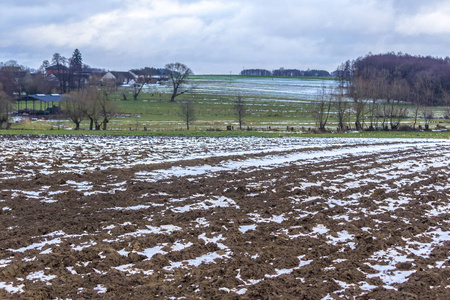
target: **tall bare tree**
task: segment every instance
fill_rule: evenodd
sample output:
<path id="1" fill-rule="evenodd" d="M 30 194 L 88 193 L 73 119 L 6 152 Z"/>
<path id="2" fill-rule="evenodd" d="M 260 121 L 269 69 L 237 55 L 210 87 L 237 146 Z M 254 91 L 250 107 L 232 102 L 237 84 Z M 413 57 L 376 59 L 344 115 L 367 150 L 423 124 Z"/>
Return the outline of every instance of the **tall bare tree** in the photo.
<path id="1" fill-rule="evenodd" d="M 40 67 L 39 66 L 38 72 L 42 74 L 46 74 L 46 71 L 49 66 L 50 68 L 50 62 L 48 60 L 44 60 Z"/>
<path id="2" fill-rule="evenodd" d="M 74 131 L 75 130 L 79 130 L 80 128 L 80 124 L 82 121 L 86 116 L 84 112 L 85 108 L 85 103 L 81 100 L 79 99 L 80 93 L 72 92 L 73 93 L 63 95 L 63 105 L 62 109 L 72 121 L 75 125 Z"/>
<path id="3" fill-rule="evenodd" d="M 19 73 L 23 70 L 14 60 L 8 64 L 0 68 L 0 82 L 2 85 L 2 91 L 8 96 L 12 98 L 21 92 L 21 87 L 19 83 Z"/>
<path id="4" fill-rule="evenodd" d="M 353 108 L 355 116 L 355 127 L 357 131 L 363 130 L 364 125 L 365 111 L 367 101 L 364 97 L 367 93 L 366 91 L 367 87 L 362 79 L 357 76 L 350 84 L 347 88 L 349 96 L 353 99 Z"/>
<path id="5" fill-rule="evenodd" d="M 424 119 L 424 124 L 425 130 L 429 130 L 431 121 L 433 120 L 434 116 L 434 110 L 429 107 L 424 106 L 422 110 L 422 114 Z"/>
<path id="6" fill-rule="evenodd" d="M 333 94 L 335 98 L 334 102 L 334 109 L 336 110 L 336 114 L 338 123 L 338 131 L 345 131 L 347 127 L 347 123 L 349 119 L 349 106 L 350 108 L 349 102 L 344 99 L 344 88 L 340 85 L 335 91 Z"/>
<path id="7" fill-rule="evenodd" d="M 98 104 L 95 100 L 94 90 L 91 88 L 86 88 L 77 93 L 81 93 L 81 101 L 83 101 L 84 105 L 83 112 L 85 115 L 89 120 L 89 130 L 94 130 L 94 125 L 96 129 L 100 127 L 96 125 L 99 124 L 98 118 L 99 120 L 99 109 Z"/>
<path id="8" fill-rule="evenodd" d="M 318 95 L 315 103 L 313 107 L 313 116 L 315 120 L 317 127 L 320 131 L 325 132 L 326 130 L 326 126 L 329 117 L 332 104 L 332 100 L 331 95 L 327 89 L 326 87 L 322 86 L 322 87 Z"/>
<path id="9" fill-rule="evenodd" d="M 400 126 L 401 121 L 407 117 L 408 111 L 404 104 L 401 100 L 409 92 L 409 88 L 406 80 L 402 79 L 396 79 L 391 86 L 390 89 L 391 90 L 390 99 L 394 99 L 391 101 L 389 101 L 388 117 L 390 125 L 391 130 L 397 130 Z"/>
<path id="10" fill-rule="evenodd" d="M 107 130 L 107 125 L 109 122 L 113 114 L 116 109 L 115 105 L 109 100 L 109 96 L 114 89 L 114 85 L 103 85 L 99 90 L 100 93 L 97 93 L 97 99 L 100 110 L 99 111 L 102 121 L 101 120 L 101 125 L 103 130 Z"/>
<path id="11" fill-rule="evenodd" d="M 445 104 L 444 119 L 450 119 L 450 92 L 446 91 L 447 90 L 442 90 L 443 96 L 443 97 Z"/>
<path id="12" fill-rule="evenodd" d="M 190 124 L 194 121 L 196 120 L 195 111 L 194 107 L 191 101 L 189 100 L 183 101 L 180 105 L 181 116 L 182 116 L 185 122 L 188 131 L 189 129 L 190 131 Z"/>
<path id="13" fill-rule="evenodd" d="M 235 100 L 234 103 L 234 111 L 238 119 L 239 125 L 239 129 L 242 130 L 242 125 L 244 118 L 246 115 L 246 107 L 245 102 L 241 95 L 238 95 Z"/>
<path id="14" fill-rule="evenodd" d="M 133 84 L 133 99 L 136 101 L 139 95 L 142 91 L 146 82 L 145 81 L 145 77 L 141 77 L 136 80 L 138 81 Z"/>
<path id="15" fill-rule="evenodd" d="M 39 94 L 37 93 L 47 94 L 56 93 L 56 92 L 58 88 L 58 82 L 54 80 L 51 80 L 52 77 L 48 77 L 42 73 L 39 72 L 32 75 L 33 80 L 30 87 L 30 94 Z"/>
<path id="16" fill-rule="evenodd" d="M 414 109 L 414 120 L 413 129 L 415 129 L 417 124 L 417 120 L 419 116 L 419 112 L 425 102 L 426 103 L 432 96 L 432 88 L 433 80 L 430 74 L 420 73 L 416 75 L 414 84 L 409 91 L 409 102 L 413 103 Z"/>
<path id="17" fill-rule="evenodd" d="M 167 72 L 170 78 L 171 83 L 173 88 L 171 97 L 170 102 L 174 102 L 176 97 L 183 94 L 190 92 L 192 89 L 192 87 L 188 85 L 188 76 L 193 74 L 192 70 L 185 65 L 177 62 L 178 63 L 170 63 L 165 66 Z"/>
<path id="18" fill-rule="evenodd" d="M 51 62 L 56 68 L 56 74 L 55 74 L 59 81 L 59 92 L 61 93 L 65 93 L 67 92 L 68 84 L 68 77 L 67 59 L 63 56 L 62 56 L 58 53 L 54 53 L 52 58 L 52 62 Z"/>
<path id="19" fill-rule="evenodd" d="M 8 123 L 9 119 L 9 115 L 11 110 L 11 103 L 8 95 L 3 91 L 3 87 L 1 83 L 0 84 L 0 129 L 4 128 L 3 127 L 3 123 L 9 124 Z M 8 124 L 7 126 L 8 129 Z"/>
<path id="20" fill-rule="evenodd" d="M 420 96 L 416 83 L 413 89 L 411 89 L 409 97 L 410 98 L 410 102 L 413 104 L 414 110 L 413 109 L 414 117 L 413 130 L 417 129 L 416 128 L 419 112 L 420 106 Z"/>
<path id="21" fill-rule="evenodd" d="M 366 90 L 367 94 L 363 96 L 369 99 L 368 104 L 368 108 L 369 130 L 378 130 L 378 123 L 380 116 L 382 113 L 380 101 L 383 97 L 383 93 L 384 87 L 388 86 L 388 83 L 386 79 L 388 76 L 388 72 L 385 70 L 377 70 L 373 68 L 368 68 L 366 71 L 368 77 L 373 79 L 363 82 L 367 86 Z"/>

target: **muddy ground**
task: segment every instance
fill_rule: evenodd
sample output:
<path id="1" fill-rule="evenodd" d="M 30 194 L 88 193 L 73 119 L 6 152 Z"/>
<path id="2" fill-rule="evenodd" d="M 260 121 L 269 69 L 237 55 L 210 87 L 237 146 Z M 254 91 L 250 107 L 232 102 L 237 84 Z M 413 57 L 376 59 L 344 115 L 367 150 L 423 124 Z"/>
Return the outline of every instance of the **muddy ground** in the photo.
<path id="1" fill-rule="evenodd" d="M 450 299 L 450 219 L 449 192 L 450 188 L 449 143 L 429 144 L 355 152 L 350 149 L 365 146 L 354 142 L 346 146 L 350 151 L 335 156 L 268 164 L 263 162 L 278 157 L 338 151 L 342 146 L 334 146 L 204 158 L 71 172 L 57 158 L 33 159 L 19 151 L 2 158 L 2 177 L 0 181 L 0 298 L 11 299 L 153 299 Z M 98 160 L 115 160 L 114 155 L 106 151 L 94 156 Z M 72 164 L 86 164 L 86 154 L 72 157 Z M 223 168 L 231 162 L 247 166 Z M 261 162 L 248 165 L 249 160 Z M 43 163 L 47 172 L 41 172 Z"/>

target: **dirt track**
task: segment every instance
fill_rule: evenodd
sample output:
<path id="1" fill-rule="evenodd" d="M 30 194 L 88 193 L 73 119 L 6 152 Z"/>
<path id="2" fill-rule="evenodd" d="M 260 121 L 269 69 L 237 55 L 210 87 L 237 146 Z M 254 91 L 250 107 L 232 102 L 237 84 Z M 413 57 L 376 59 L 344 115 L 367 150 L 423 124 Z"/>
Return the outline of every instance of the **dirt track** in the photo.
<path id="1" fill-rule="evenodd" d="M 64 152 L 57 157 L 42 155 L 32 159 L 19 148 L 1 157 L 2 175 L 0 187 L 0 298 L 143 299 L 153 298 L 194 299 L 334 299 L 341 297 L 367 299 L 450 299 L 450 176 L 450 144 L 446 142 L 399 146 L 401 142 L 375 143 L 369 146 L 356 142 L 344 146 L 339 143 L 293 150 L 289 149 L 227 156 L 213 155 L 204 158 L 140 164 L 114 168 L 103 167 L 105 161 L 115 162 L 128 155 L 118 150 L 71 155 L 71 165 L 87 165 L 82 171 L 70 172 L 70 166 L 64 165 Z M 1 137 L 3 143 L 15 138 Z"/>

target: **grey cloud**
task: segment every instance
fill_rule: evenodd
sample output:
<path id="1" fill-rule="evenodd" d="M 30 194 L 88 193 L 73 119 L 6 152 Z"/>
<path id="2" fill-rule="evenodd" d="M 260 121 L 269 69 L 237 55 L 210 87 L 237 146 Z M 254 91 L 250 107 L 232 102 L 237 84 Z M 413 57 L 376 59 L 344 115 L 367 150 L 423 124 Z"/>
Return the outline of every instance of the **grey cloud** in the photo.
<path id="1" fill-rule="evenodd" d="M 17 1 L 7 0 L 2 3 L 0 18 L 7 21 L 0 23 L 0 61 L 11 59 L 36 67 L 55 52 L 69 57 L 75 48 L 80 48 L 86 63 L 110 69 L 125 69 L 147 66 L 162 66 L 171 61 L 180 61 L 186 63 L 197 73 L 237 73 L 244 67 L 277 68 L 281 67 L 312 68 L 322 68 L 332 71 L 340 62 L 373 52 L 401 51 L 416 54 L 439 56 L 444 55 L 446 50 L 446 39 L 443 35 L 423 33 L 413 38 L 396 29 L 399 19 L 419 16 L 427 9 L 437 9 L 447 1 L 441 0 L 420 1 L 416 0 L 340 0 L 332 1 L 282 0 L 278 1 L 260 0 L 205 0 L 177 1 L 173 0 L 71 1 Z"/>

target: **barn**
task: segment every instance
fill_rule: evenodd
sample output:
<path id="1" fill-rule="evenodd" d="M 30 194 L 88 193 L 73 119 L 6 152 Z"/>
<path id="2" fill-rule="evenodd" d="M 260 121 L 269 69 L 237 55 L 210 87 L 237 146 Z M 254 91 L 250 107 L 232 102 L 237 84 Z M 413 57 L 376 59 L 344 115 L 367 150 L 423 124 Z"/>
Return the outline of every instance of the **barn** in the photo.
<path id="1" fill-rule="evenodd" d="M 60 94 L 36 94 L 32 95 L 22 96 L 14 100 L 17 102 L 18 114 L 38 115 L 58 114 L 61 110 L 60 105 L 62 101 L 62 98 Z"/>

